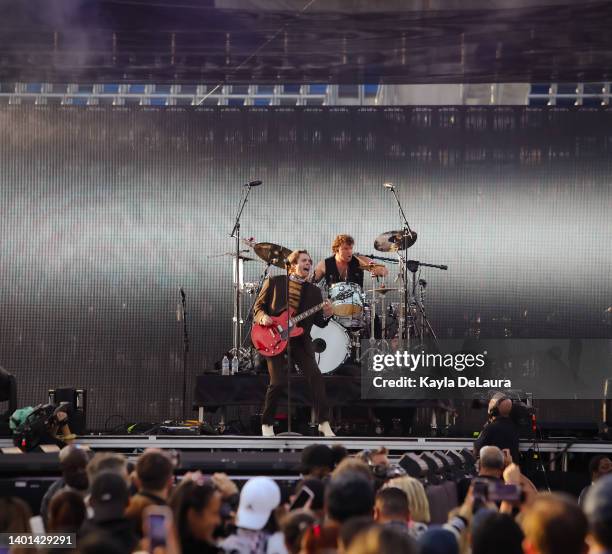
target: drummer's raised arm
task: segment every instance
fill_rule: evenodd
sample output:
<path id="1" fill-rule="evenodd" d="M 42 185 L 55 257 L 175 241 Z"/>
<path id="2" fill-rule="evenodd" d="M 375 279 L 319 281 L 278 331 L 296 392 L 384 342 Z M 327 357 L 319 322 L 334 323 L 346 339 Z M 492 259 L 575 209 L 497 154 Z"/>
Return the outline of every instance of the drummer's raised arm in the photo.
<path id="1" fill-rule="evenodd" d="M 325 273 L 325 260 L 320 260 L 315 267 L 313 282 L 317 283 L 324 277 Z"/>

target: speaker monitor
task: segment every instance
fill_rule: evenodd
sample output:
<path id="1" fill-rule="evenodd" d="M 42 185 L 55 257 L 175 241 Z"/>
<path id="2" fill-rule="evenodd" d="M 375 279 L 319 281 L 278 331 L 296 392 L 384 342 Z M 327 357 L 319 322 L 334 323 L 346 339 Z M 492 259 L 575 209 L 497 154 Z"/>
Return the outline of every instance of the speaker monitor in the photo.
<path id="1" fill-rule="evenodd" d="M 418 479 L 425 479 L 429 471 L 428 464 L 417 455 L 413 453 L 405 453 L 400 459 L 398 463 L 405 470 L 408 475 Z"/>

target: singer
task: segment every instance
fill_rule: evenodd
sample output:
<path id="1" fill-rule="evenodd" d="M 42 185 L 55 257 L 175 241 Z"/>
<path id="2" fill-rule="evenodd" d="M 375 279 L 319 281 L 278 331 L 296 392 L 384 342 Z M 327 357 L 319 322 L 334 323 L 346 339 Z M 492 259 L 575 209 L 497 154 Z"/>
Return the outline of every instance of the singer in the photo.
<path id="1" fill-rule="evenodd" d="M 327 302 L 321 310 L 303 320 L 298 324 L 305 332 L 299 337 L 292 338 L 290 344 L 292 357 L 306 377 L 310 388 L 315 415 L 319 423 L 318 430 L 326 436 L 335 436 L 329 424 L 329 413 L 323 379 L 316 361 L 310 331 L 314 323 L 323 328 L 333 313 L 331 303 Z M 289 256 L 289 305 L 298 314 L 316 306 L 323 301 L 320 289 L 308 281 L 313 261 L 306 250 L 295 250 Z M 278 316 L 287 309 L 287 275 L 270 276 L 264 283 L 253 308 L 255 322 L 268 327 L 273 322 L 270 316 Z M 274 436 L 273 424 L 276 408 L 287 382 L 287 361 L 285 353 L 266 359 L 270 376 L 270 383 L 267 390 L 262 417 L 262 435 L 267 437 Z"/>
<path id="2" fill-rule="evenodd" d="M 339 234 L 334 239 L 331 245 L 332 256 L 318 262 L 315 268 L 315 273 L 314 280 L 317 282 L 324 278 L 328 287 L 339 282 L 351 282 L 357 284 L 363 289 L 364 275 L 364 270 L 360 268 L 359 260 L 353 255 L 354 239 L 350 235 L 344 234 Z M 374 268 L 371 272 L 373 276 L 388 276 L 388 270 L 385 266 Z M 361 257 L 367 264 L 373 261 L 361 255 Z"/>

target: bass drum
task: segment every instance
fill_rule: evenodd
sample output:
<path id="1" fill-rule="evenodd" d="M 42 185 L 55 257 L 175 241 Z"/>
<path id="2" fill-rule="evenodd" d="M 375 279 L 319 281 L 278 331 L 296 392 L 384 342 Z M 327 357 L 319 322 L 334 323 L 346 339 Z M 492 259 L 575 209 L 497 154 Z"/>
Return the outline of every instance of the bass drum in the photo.
<path id="1" fill-rule="evenodd" d="M 315 358 L 322 374 L 330 373 L 346 361 L 350 357 L 351 351 L 351 346 L 349 334 L 340 324 L 331 319 L 326 327 L 320 327 L 313 325 L 311 331 L 311 335 L 315 352 Z"/>

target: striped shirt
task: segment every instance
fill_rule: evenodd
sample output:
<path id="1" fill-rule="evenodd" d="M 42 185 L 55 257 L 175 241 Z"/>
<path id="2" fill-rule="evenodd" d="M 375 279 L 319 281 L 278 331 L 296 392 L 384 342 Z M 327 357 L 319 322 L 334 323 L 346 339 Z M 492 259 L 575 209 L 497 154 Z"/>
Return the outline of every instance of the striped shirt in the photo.
<path id="1" fill-rule="evenodd" d="M 302 283 L 292 279 L 289 279 L 289 303 L 290 307 L 297 311 L 300 303 L 302 288 Z"/>

